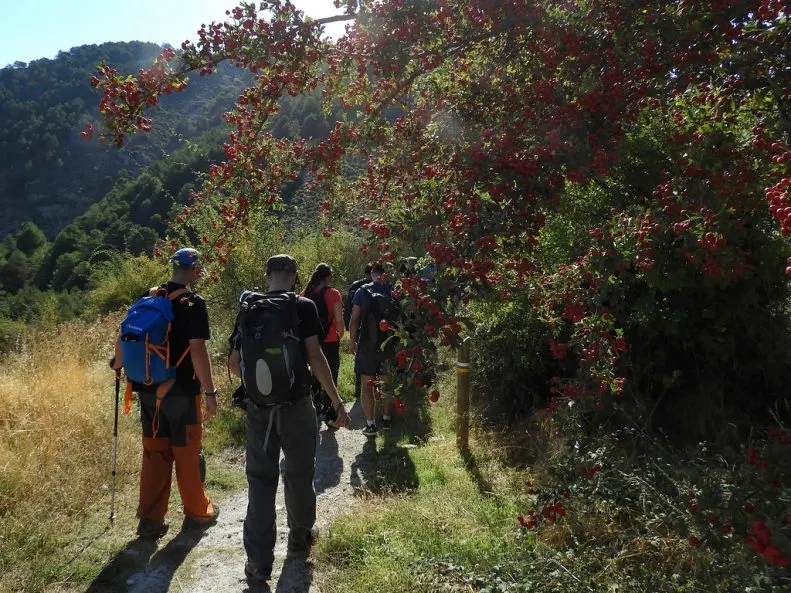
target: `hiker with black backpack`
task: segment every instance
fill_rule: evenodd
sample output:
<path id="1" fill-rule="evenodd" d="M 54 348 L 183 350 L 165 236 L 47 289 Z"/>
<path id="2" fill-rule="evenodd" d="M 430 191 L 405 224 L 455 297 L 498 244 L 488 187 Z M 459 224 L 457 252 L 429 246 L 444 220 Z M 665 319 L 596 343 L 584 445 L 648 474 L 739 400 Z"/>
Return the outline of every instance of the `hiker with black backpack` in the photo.
<path id="1" fill-rule="evenodd" d="M 316 306 L 321 326 L 320 345 L 331 370 L 333 382 L 337 387 L 340 364 L 340 341 L 344 332 L 342 297 L 340 292 L 331 286 L 333 269 L 326 263 L 319 263 L 316 267 L 302 294 L 314 302 Z M 314 378 L 312 389 L 315 407 L 320 418 L 323 418 L 329 428 L 333 429 L 336 415 L 328 395 L 324 392 L 318 379 Z"/>
<path id="2" fill-rule="evenodd" d="M 183 527 L 206 527 L 216 522 L 220 509 L 208 499 L 203 487 L 201 460 L 202 422 L 216 415 L 217 403 L 210 360 L 206 345 L 210 335 L 206 302 L 189 288 L 203 276 L 200 253 L 189 247 L 177 251 L 171 259 L 173 274 L 169 281 L 144 293 L 129 310 L 122 323 L 111 365 L 118 373 L 123 367 L 127 380 L 124 411 L 129 414 L 133 391 L 139 395 L 143 440 L 143 454 L 137 515 L 139 519 L 137 534 L 142 538 L 157 539 L 167 531 L 166 517 L 174 463 L 185 517 Z M 205 395 L 205 412 L 201 404 L 201 389 Z"/>
<path id="3" fill-rule="evenodd" d="M 350 329 L 350 324 L 353 298 L 357 291 L 360 287 L 371 282 L 372 263 L 367 263 L 364 268 L 364 277 L 353 282 L 348 289 L 347 294 L 346 301 L 344 305 L 344 323 L 347 330 Z M 355 370 L 355 399 L 359 399 L 361 395 L 361 377 Z"/>
<path id="4" fill-rule="evenodd" d="M 337 414 L 336 427 L 345 427 L 349 419 L 332 378 L 332 374 L 319 342 L 321 327 L 313 301 L 293 293 L 298 264 L 290 255 L 280 254 L 270 257 L 265 267 L 269 290 L 265 293 L 247 292 L 242 294 L 233 333 L 230 338 L 232 350 L 229 360 L 229 370 L 241 378 L 248 398 L 246 409 L 248 423 L 246 457 L 249 502 L 243 528 L 243 540 L 247 558 L 245 573 L 249 583 L 258 584 L 271 579 L 276 539 L 276 519 L 275 502 L 280 470 L 279 463 L 281 448 L 284 456 L 283 481 L 289 530 L 288 551 L 290 556 L 307 555 L 313 543 L 316 514 L 316 495 L 313 483 L 318 432 L 315 409 L 309 394 L 313 375 L 317 378 L 328 395 Z"/>
<path id="5" fill-rule="evenodd" d="M 361 376 L 361 401 L 367 424 L 362 430 L 364 435 L 371 437 L 377 435 L 378 429 L 375 419 L 374 383 L 378 375 L 386 373 L 389 365 L 394 357 L 394 348 L 391 342 L 383 348 L 384 343 L 390 335 L 387 325 L 381 322 L 393 322 L 396 314 L 396 304 L 392 296 L 392 286 L 384 281 L 385 267 L 379 262 L 372 265 L 372 282 L 363 285 L 356 292 L 353 299 L 350 326 L 350 337 L 352 350 L 355 355 L 355 372 Z M 389 400 L 383 404 L 383 412 L 381 426 L 384 430 L 390 429 L 392 424 Z"/>
<path id="6" fill-rule="evenodd" d="M 349 331 L 350 325 L 352 305 L 353 299 L 356 292 L 360 287 L 371 282 L 372 263 L 367 263 L 364 268 L 364 277 L 353 282 L 349 287 L 347 293 L 346 301 L 344 305 L 344 320 L 345 328 Z"/>

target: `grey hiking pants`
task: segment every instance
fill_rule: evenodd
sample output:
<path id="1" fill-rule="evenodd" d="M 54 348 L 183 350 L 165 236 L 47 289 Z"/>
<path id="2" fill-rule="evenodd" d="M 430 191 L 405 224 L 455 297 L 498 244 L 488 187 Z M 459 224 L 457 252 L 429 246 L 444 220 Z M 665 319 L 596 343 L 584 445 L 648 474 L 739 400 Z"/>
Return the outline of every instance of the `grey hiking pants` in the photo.
<path id="1" fill-rule="evenodd" d="M 247 411 L 248 424 L 246 456 L 246 473 L 249 487 L 247 515 L 244 522 L 243 540 L 248 560 L 254 561 L 262 570 L 271 569 L 274 559 L 274 550 L 276 539 L 276 516 L 275 505 L 279 474 L 279 461 L 281 448 L 284 456 L 283 481 L 286 508 L 289 528 L 289 541 L 299 546 L 307 542 L 316 518 L 316 496 L 314 485 L 315 458 L 318 434 L 316 413 L 310 396 L 305 396 L 288 406 L 263 408 L 248 404 Z"/>

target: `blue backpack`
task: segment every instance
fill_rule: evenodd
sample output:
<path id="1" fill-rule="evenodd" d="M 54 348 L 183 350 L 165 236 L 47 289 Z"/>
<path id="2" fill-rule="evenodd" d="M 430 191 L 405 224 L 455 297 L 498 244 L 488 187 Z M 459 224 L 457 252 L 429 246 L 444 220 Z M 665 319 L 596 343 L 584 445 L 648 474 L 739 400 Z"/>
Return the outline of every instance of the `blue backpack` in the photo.
<path id="1" fill-rule="evenodd" d="M 128 310 L 127 314 L 120 327 L 120 339 L 121 361 L 128 380 L 142 386 L 148 387 L 162 384 L 175 379 L 176 369 L 189 352 L 188 347 L 175 365 L 170 365 L 170 347 L 169 334 L 174 317 L 173 300 L 187 293 L 187 289 L 179 289 L 169 294 L 163 288 L 155 287 L 149 290 L 149 295 L 141 297 Z"/>

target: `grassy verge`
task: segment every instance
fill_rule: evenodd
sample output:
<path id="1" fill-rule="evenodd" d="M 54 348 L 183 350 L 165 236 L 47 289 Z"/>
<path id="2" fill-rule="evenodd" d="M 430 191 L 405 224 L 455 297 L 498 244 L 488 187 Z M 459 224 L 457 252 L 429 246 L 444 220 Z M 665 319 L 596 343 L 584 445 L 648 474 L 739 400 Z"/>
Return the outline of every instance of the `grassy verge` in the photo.
<path id="1" fill-rule="evenodd" d="M 17 351 L 7 354 L 0 362 L 0 522 L 0 591 L 44 591 L 77 589 L 96 575 L 104 564 L 134 536 L 140 454 L 139 413 L 135 406 L 128 417 L 120 413 L 116 489 L 116 522 L 111 530 L 109 526 L 114 398 L 114 379 L 106 364 L 119 319 L 112 315 L 100 322 L 76 322 L 30 335 Z M 206 449 L 210 454 L 224 451 L 228 444 L 239 444 L 243 436 L 241 415 L 229 409 L 227 383 L 221 382 L 223 411 L 215 424 L 207 428 Z M 207 488 L 212 497 L 244 486 L 243 468 L 220 455 L 209 457 Z M 180 503 L 176 487 L 171 500 L 171 517 L 179 511 Z"/>
<path id="2" fill-rule="evenodd" d="M 717 467 L 717 456 L 697 450 L 663 458 L 663 448 L 645 448 L 640 455 L 610 434 L 596 440 L 596 456 L 587 455 L 570 465 L 565 439 L 553 421 L 536 418 L 529 424 L 495 434 L 479 431 L 472 444 L 473 454 L 464 458 L 457 452 L 453 433 L 454 389 L 448 377 L 440 388 L 444 398 L 427 413 L 432 432 L 420 441 L 410 437 L 416 428 L 414 415 L 400 420 L 405 430 L 379 436 L 373 454 L 377 476 L 358 506 L 334 523 L 317 548 L 318 586 L 325 593 L 405 592 L 566 593 L 609 591 L 695 592 L 728 593 L 735 591 L 778 592 L 791 590 L 791 574 L 779 563 L 770 565 L 745 544 L 745 537 L 773 506 L 788 504 L 783 490 L 776 488 L 766 501 L 752 490 L 747 496 L 761 499 L 761 509 L 741 513 L 748 525 L 729 524 L 704 509 L 717 506 L 709 485 L 729 491 L 728 506 L 742 508 L 739 487 L 746 488 L 749 476 L 766 481 L 755 467 L 740 473 Z M 578 475 L 579 481 L 552 493 L 551 500 L 563 509 L 560 517 L 547 515 L 546 495 L 561 476 Z M 771 536 L 777 546 L 785 546 L 791 520 L 771 523 Z M 520 527 L 519 516 L 530 524 L 529 510 L 536 512 L 538 527 Z M 690 504 L 689 491 L 698 497 Z"/>
<path id="3" fill-rule="evenodd" d="M 471 459 L 463 460 L 457 453 L 452 432 L 455 401 L 445 396 L 423 419 L 411 405 L 403 417 L 397 418 L 395 430 L 378 438 L 375 460 L 377 486 L 353 511 L 334 524 L 318 548 L 318 564 L 329 568 L 318 576 L 320 590 L 327 592 L 360 592 L 373 590 L 384 593 L 456 590 L 448 587 L 476 581 L 476 570 L 487 577 L 498 578 L 495 572 L 520 565 L 524 549 L 524 536 L 516 526 L 515 517 L 528 500 L 512 486 L 520 476 L 501 467 L 491 458 L 481 468 Z M 428 419 L 433 432 L 415 444 L 414 434 Z M 449 378 L 439 387 L 444 394 L 454 393 Z M 461 587 L 457 590 L 479 590 Z"/>

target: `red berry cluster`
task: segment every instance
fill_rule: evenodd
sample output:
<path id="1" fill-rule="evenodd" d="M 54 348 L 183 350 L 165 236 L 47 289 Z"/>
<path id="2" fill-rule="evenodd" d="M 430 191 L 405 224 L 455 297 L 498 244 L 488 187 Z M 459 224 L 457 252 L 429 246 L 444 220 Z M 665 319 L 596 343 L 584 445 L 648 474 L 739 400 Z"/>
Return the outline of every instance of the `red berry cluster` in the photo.
<path id="1" fill-rule="evenodd" d="M 750 523 L 749 532 L 745 537 L 745 541 L 753 550 L 757 554 L 761 556 L 769 563 L 785 568 L 791 564 L 791 558 L 772 544 L 772 536 L 770 531 L 764 522 L 759 520 L 755 520 Z"/>

